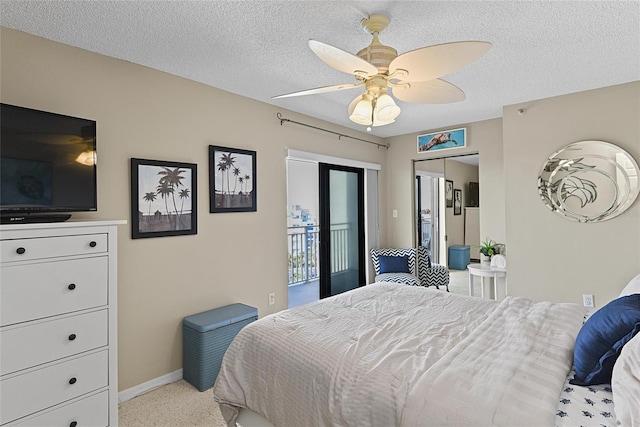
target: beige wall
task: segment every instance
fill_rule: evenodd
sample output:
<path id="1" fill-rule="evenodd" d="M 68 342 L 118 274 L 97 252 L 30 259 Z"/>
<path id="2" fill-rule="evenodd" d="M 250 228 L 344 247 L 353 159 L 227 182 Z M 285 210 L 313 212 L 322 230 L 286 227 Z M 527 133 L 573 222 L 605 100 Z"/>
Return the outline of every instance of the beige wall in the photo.
<path id="1" fill-rule="evenodd" d="M 482 131 L 481 136 L 481 151 L 479 168 L 480 216 L 480 234 L 482 241 L 488 237 L 498 242 L 506 242 L 505 213 L 505 193 L 504 188 L 506 179 L 503 166 L 503 155 L 502 118 L 479 123 L 483 125 L 478 132 Z M 472 258 L 479 258 L 478 254 L 472 254 Z"/>
<path id="2" fill-rule="evenodd" d="M 274 107 L 168 74 L 39 38 L 17 31 L 1 28 L 1 102 L 98 120 L 98 213 L 73 216 L 88 219 L 130 219 L 130 157 L 198 163 L 198 235 L 131 240 L 130 225 L 119 227 L 119 389 L 123 390 L 182 368 L 181 320 L 185 316 L 238 301 L 257 307 L 261 316 L 287 307 L 287 251 L 286 234 L 287 218 L 285 149 L 290 148 L 384 165 L 385 149 L 291 124 L 281 126 L 275 115 L 278 110 L 290 118 L 378 142 L 382 140 Z M 209 214 L 208 209 L 208 144 L 257 150 L 257 213 Z M 276 306 L 267 306 L 269 292 L 276 292 Z"/>
<path id="3" fill-rule="evenodd" d="M 636 201 L 630 209 L 618 217 L 598 223 L 577 223 L 563 218 L 549 210 L 541 201 L 537 191 L 537 177 L 547 157 L 565 145 L 582 140 L 600 140 L 616 144 L 631 154 L 636 160 L 640 159 L 640 81 L 626 84 L 504 107 L 504 164 L 506 215 L 509 292 L 539 300 L 571 301 L 581 303 L 583 294 L 594 294 L 596 306 L 601 306 L 617 296 L 624 285 L 640 271 L 640 199 Z M 524 114 L 518 115 L 518 109 L 524 109 Z"/>

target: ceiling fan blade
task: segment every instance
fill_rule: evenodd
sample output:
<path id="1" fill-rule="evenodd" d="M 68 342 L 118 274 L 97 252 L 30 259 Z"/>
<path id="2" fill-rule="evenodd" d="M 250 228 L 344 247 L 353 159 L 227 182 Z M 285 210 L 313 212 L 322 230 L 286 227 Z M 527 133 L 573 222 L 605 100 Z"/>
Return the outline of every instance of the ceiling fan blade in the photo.
<path id="1" fill-rule="evenodd" d="M 405 70 L 409 73 L 406 76 L 400 77 L 401 80 L 411 82 L 426 81 L 435 79 L 448 74 L 461 68 L 476 60 L 486 53 L 492 46 L 490 42 L 476 41 L 463 41 L 442 44 L 425 47 L 404 53 L 396 57 L 389 65 L 389 72 L 392 73 L 398 69 Z"/>
<path id="2" fill-rule="evenodd" d="M 350 74 L 363 73 L 368 76 L 372 76 L 378 74 L 378 70 L 376 66 L 373 65 L 361 58 L 352 54 L 330 45 L 314 40 L 309 40 L 308 44 L 311 49 L 320 59 L 333 68 Z"/>
<path id="3" fill-rule="evenodd" d="M 440 104 L 458 102 L 465 99 L 465 94 L 460 88 L 450 83 L 440 79 L 420 82 L 411 82 L 404 86 L 396 86 L 392 87 L 392 93 L 398 99 L 404 102 L 426 104 Z"/>
<path id="4" fill-rule="evenodd" d="M 362 86 L 364 82 L 352 84 L 342 84 L 322 87 L 300 91 L 281 95 L 272 97 L 272 99 L 277 99 L 291 97 L 331 92 L 348 89 L 351 89 Z"/>

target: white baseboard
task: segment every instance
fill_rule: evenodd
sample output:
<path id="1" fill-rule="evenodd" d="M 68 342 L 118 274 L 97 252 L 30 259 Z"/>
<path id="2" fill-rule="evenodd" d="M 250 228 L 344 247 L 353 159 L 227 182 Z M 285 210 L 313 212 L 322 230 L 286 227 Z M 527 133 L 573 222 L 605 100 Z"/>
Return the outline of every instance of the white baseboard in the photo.
<path id="1" fill-rule="evenodd" d="M 118 399 L 120 403 L 124 402 L 161 386 L 172 383 L 183 378 L 183 370 L 181 369 L 148 381 L 118 393 Z"/>

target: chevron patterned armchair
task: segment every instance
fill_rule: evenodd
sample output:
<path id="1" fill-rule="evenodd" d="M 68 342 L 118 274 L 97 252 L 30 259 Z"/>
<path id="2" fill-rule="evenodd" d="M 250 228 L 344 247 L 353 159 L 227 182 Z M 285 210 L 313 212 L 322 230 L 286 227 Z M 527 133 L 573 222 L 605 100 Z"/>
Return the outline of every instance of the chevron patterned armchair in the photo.
<path id="1" fill-rule="evenodd" d="M 418 247 L 417 250 L 414 248 L 375 248 L 370 250 L 371 257 L 374 267 L 376 275 L 374 281 L 379 282 L 385 281 L 388 282 L 403 283 L 415 286 L 434 286 L 438 289 L 443 285 L 449 292 L 449 270 L 444 266 L 439 264 L 431 263 L 430 256 L 428 249 L 424 247 Z"/>

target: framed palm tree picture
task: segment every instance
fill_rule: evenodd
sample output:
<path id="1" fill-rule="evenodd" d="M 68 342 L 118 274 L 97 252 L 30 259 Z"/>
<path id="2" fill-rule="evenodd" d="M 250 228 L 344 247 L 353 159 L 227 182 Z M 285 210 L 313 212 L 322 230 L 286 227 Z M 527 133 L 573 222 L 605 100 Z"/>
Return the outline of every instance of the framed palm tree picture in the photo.
<path id="1" fill-rule="evenodd" d="M 196 183 L 197 171 L 197 164 L 151 160 L 131 158 L 131 191 L 132 239 L 142 238 L 197 234 L 197 187 Z"/>
<path id="2" fill-rule="evenodd" d="M 233 212 L 257 212 L 257 195 L 256 152 L 248 150 L 209 145 L 210 198 L 210 213 Z"/>

